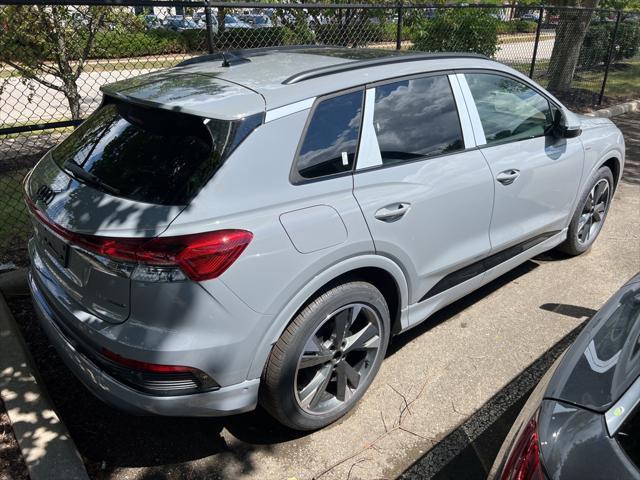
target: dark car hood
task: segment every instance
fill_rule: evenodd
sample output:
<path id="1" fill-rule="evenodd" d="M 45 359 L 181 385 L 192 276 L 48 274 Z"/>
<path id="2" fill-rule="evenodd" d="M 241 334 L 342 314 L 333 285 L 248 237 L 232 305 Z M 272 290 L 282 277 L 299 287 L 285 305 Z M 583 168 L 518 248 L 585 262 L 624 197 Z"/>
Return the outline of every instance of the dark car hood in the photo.
<path id="1" fill-rule="evenodd" d="M 640 374 L 640 274 L 638 274 L 610 298 L 595 316 L 590 320 L 562 360 L 552 378 L 546 390 L 545 397 L 566 402 L 595 411 L 604 412 L 616 402 Z"/>

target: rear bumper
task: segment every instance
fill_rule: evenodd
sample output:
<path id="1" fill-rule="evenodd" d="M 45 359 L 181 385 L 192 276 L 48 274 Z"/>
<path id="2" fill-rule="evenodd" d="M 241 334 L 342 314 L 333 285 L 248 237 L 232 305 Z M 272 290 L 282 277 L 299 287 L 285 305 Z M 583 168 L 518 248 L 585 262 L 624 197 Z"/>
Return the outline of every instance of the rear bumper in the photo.
<path id="1" fill-rule="evenodd" d="M 74 340 L 64 333 L 60 325 L 61 320 L 57 315 L 40 288 L 34 274 L 29 272 L 29 284 L 35 309 L 44 330 L 65 363 L 79 380 L 96 396 L 107 403 L 134 414 L 153 414 L 169 416 L 225 416 L 253 410 L 257 404 L 259 379 L 248 380 L 238 384 L 223 387 L 215 391 L 177 396 L 154 396 L 139 392 L 119 382 L 107 374 L 74 346 Z"/>

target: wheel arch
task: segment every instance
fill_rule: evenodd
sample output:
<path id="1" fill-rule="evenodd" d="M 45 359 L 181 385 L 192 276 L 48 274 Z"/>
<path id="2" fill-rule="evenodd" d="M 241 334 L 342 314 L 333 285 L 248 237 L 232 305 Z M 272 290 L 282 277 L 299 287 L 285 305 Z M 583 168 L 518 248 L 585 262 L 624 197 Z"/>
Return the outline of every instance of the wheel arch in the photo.
<path id="1" fill-rule="evenodd" d="M 602 162 L 600 164 L 597 168 L 608 167 L 612 172 L 614 179 L 614 183 L 613 188 L 615 192 L 615 188 L 616 189 L 621 177 L 621 161 L 615 154 L 609 157 L 609 158 Z"/>
<path id="2" fill-rule="evenodd" d="M 374 254 L 347 259 L 327 269 L 307 282 L 276 315 L 258 347 L 246 378 L 259 378 L 266 362 L 272 347 L 293 319 L 319 292 L 350 280 L 360 280 L 369 282 L 381 291 L 389 306 L 392 327 L 391 334 L 397 333 L 407 321 L 407 308 L 409 295 L 406 277 L 401 268 L 394 262 L 386 257 Z"/>

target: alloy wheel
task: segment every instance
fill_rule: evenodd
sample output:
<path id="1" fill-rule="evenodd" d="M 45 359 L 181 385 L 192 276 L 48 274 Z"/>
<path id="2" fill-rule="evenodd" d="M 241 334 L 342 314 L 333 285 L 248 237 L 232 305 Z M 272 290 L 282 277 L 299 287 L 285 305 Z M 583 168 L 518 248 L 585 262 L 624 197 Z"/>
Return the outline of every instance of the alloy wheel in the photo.
<path id="1" fill-rule="evenodd" d="M 307 341 L 298 361 L 295 379 L 295 397 L 301 409 L 310 414 L 320 415 L 332 412 L 344 405 L 364 386 L 379 353 L 381 344 L 382 321 L 378 313 L 366 304 L 354 303 L 342 307 L 328 315 Z"/>
<path id="2" fill-rule="evenodd" d="M 609 181 L 603 178 L 596 183 L 591 190 L 584 204 L 578 225 L 577 234 L 579 243 L 584 244 L 588 243 L 596 237 L 602 227 L 607 210 L 610 194 Z"/>

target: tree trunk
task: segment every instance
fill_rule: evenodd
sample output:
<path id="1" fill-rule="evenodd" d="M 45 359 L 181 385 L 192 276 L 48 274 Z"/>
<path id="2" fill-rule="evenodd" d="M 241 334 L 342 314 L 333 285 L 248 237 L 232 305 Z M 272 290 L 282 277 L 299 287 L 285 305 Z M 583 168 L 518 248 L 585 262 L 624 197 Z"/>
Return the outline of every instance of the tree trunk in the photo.
<path id="1" fill-rule="evenodd" d="M 553 92 L 564 92 L 570 89 L 573 78 L 578 61 L 581 48 L 589 26 L 592 15 L 591 10 L 561 10 L 560 19 L 557 29 L 548 71 L 549 81 L 547 88 Z M 599 0 L 588 0 L 582 5 L 586 8 L 596 8 Z"/>
<path id="2" fill-rule="evenodd" d="M 81 97 L 78 92 L 77 86 L 75 81 L 68 81 L 70 82 L 65 82 L 64 91 L 65 96 L 67 100 L 71 114 L 72 120 L 77 120 L 81 119 Z"/>

